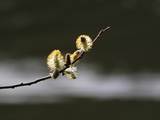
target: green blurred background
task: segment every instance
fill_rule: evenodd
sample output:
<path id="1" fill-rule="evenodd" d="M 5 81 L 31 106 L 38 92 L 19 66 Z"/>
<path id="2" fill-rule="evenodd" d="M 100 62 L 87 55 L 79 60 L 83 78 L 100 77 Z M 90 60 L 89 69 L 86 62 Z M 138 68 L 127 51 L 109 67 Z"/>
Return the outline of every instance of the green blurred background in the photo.
<path id="1" fill-rule="evenodd" d="M 64 53 L 74 51 L 75 47 L 75 43 L 74 42 L 78 35 L 83 34 L 87 34 L 94 38 L 100 29 L 107 26 L 111 26 L 110 30 L 104 33 L 102 37 L 96 43 L 93 50 L 81 61 L 87 66 L 88 65 L 97 67 L 96 72 L 103 76 L 110 74 L 120 74 L 131 75 L 140 74 L 144 72 L 151 74 L 159 74 L 160 70 L 160 63 L 159 65 L 160 58 L 159 54 L 160 48 L 160 37 L 159 33 L 160 29 L 160 0 L 79 0 L 57 0 L 0 0 L 0 40 L 1 42 L 0 47 L 1 69 L 3 64 L 5 61 L 4 69 L 6 64 L 12 62 L 13 66 L 8 65 L 8 67 L 17 70 L 18 72 L 22 71 L 32 73 L 32 71 L 27 71 L 26 66 L 22 64 L 18 61 L 28 60 L 29 58 L 31 64 L 33 59 L 35 59 L 41 63 L 36 66 L 42 68 L 39 70 L 30 66 L 27 68 L 33 69 L 44 74 L 48 72 L 45 63 L 47 55 L 54 49 L 61 49 Z M 89 96 L 81 97 L 77 97 L 70 95 L 71 96 L 69 101 L 52 103 L 32 103 L 32 104 L 25 102 L 13 104 L 1 103 L 0 108 L 1 120 L 42 120 L 47 119 L 70 120 L 75 119 L 79 120 L 83 119 L 92 120 L 102 119 L 115 120 L 153 120 L 160 119 L 159 114 L 160 104 L 159 100 L 147 99 L 137 99 L 133 97 L 126 99 L 116 99 L 114 98 L 98 100 L 95 98 L 90 98 Z M 3 99 L 3 95 L 5 95 L 5 91 L 0 91 L 1 96 L 0 101 Z M 134 75 L 134 80 L 139 81 Z M 14 66 L 14 63 L 19 64 L 18 66 Z M 13 95 L 17 93 L 12 90 Z M 31 88 L 27 87 L 26 91 Z"/>

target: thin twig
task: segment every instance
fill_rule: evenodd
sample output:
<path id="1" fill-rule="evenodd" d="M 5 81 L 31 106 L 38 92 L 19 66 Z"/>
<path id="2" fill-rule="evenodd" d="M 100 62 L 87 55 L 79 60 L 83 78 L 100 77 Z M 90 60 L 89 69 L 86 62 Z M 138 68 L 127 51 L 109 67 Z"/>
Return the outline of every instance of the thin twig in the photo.
<path id="1" fill-rule="evenodd" d="M 36 79 L 35 81 L 24 83 L 23 82 L 18 84 L 7 86 L 1 86 L 0 89 L 7 89 L 12 88 L 13 89 L 17 87 L 28 86 L 33 85 L 31 84 L 36 84 L 37 83 L 48 79 L 52 77 L 49 75 L 47 76 L 46 76 Z"/>
<path id="2" fill-rule="evenodd" d="M 110 29 L 112 27 L 109 26 L 105 28 L 100 30 L 99 32 L 96 36 L 93 41 L 93 43 L 100 37 L 102 33 Z"/>
<path id="3" fill-rule="evenodd" d="M 42 77 L 30 82 L 22 83 L 24 82 L 17 84 L 5 86 L 0 86 L 0 89 L 8 89 L 12 88 L 13 89 L 19 87 L 28 86 L 38 83 L 42 81 L 44 81 L 51 78 L 51 76 L 50 75 Z M 93 40 L 93 44 L 98 38 L 101 38 L 99 37 L 103 34 L 102 33 L 110 29 L 110 27 L 106 27 L 106 28 L 100 30 L 99 32 Z M 72 64 L 76 63 L 76 62 L 82 58 L 83 58 L 83 57 L 85 53 L 86 52 L 82 52 L 80 56 L 74 61 L 70 64 Z M 62 73 L 71 65 L 67 66 L 63 69 L 60 71 L 58 72 L 61 73 Z"/>

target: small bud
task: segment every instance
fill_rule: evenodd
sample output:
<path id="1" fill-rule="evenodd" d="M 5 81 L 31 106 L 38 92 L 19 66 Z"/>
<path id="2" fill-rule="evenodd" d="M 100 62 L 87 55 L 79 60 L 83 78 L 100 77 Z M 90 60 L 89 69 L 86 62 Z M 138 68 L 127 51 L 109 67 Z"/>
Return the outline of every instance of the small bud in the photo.
<path id="1" fill-rule="evenodd" d="M 77 50 L 72 54 L 70 56 L 71 62 L 73 62 L 80 57 L 83 51 L 81 50 Z"/>
<path id="2" fill-rule="evenodd" d="M 59 75 L 60 74 L 58 70 L 56 69 L 52 72 L 50 72 L 50 76 L 54 79 L 56 79 Z"/>
<path id="3" fill-rule="evenodd" d="M 72 66 L 68 68 L 64 71 L 64 74 L 67 78 L 72 79 L 76 79 L 77 69 L 78 68 Z"/>
<path id="4" fill-rule="evenodd" d="M 89 36 L 85 35 L 80 35 L 77 39 L 76 41 L 76 45 L 77 49 L 84 50 L 82 51 L 86 52 L 92 48 L 93 44 L 92 40 Z"/>
<path id="5" fill-rule="evenodd" d="M 47 59 L 47 64 L 51 74 L 53 77 L 54 78 L 58 77 L 58 75 L 59 71 L 63 69 L 65 65 L 64 57 L 63 56 L 59 50 L 53 50 L 49 55 Z"/>
<path id="6" fill-rule="evenodd" d="M 67 53 L 65 56 L 65 66 L 67 66 L 71 65 L 71 62 L 70 53 Z"/>

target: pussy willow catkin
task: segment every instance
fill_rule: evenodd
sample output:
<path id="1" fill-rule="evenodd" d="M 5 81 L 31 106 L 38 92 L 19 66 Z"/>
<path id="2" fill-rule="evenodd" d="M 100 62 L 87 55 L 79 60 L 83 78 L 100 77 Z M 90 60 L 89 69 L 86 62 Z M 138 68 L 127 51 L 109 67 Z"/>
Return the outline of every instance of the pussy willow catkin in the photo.
<path id="1" fill-rule="evenodd" d="M 49 54 L 47 59 L 47 63 L 49 70 L 49 72 L 52 78 L 55 79 L 59 76 L 61 70 L 62 70 L 67 66 L 69 67 L 63 71 L 62 75 L 64 75 L 70 79 L 76 79 L 77 75 L 77 68 L 75 64 L 76 63 L 72 64 L 79 56 L 80 58 L 81 53 L 83 52 L 87 52 L 92 48 L 93 44 L 92 39 L 87 35 L 80 35 L 76 40 L 76 46 L 77 50 L 76 50 L 71 54 L 72 53 L 67 53 L 65 56 L 65 58 L 62 54 L 60 50 L 54 50 Z"/>

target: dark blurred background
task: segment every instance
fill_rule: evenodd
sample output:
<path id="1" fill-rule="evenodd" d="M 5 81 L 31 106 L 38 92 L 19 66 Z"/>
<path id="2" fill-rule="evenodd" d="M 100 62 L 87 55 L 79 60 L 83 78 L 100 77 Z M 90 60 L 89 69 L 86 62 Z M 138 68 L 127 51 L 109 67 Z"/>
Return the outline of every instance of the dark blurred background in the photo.
<path id="1" fill-rule="evenodd" d="M 54 49 L 60 49 L 65 53 L 75 51 L 75 40 L 79 34 L 87 34 L 94 38 L 100 29 L 111 25 L 111 29 L 103 34 L 101 38 L 97 41 L 94 47 L 80 63 L 80 77 L 74 82 L 59 78 L 61 82 L 49 81 L 25 88 L 19 88 L 15 90 L 0 90 L 0 107 L 1 119 L 6 120 L 24 120 L 63 119 L 70 120 L 75 119 L 79 120 L 84 119 L 95 120 L 99 119 L 118 120 L 149 120 L 160 119 L 159 115 L 160 104 L 159 100 L 160 96 L 160 63 L 159 65 L 160 58 L 159 54 L 160 48 L 159 34 L 160 28 L 160 0 L 72 0 L 24 0 L 0 0 L 0 61 L 1 86 L 23 82 L 37 78 L 47 74 L 46 59 L 47 55 Z"/>

